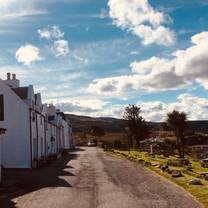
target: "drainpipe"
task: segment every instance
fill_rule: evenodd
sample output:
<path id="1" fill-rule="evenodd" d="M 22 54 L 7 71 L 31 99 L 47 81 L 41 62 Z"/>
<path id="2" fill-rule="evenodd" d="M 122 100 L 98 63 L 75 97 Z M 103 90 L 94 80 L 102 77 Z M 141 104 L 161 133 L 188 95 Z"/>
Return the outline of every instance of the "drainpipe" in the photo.
<path id="1" fill-rule="evenodd" d="M 32 123 L 31 112 L 31 108 L 29 108 L 29 116 L 30 122 L 29 120 L 30 124 L 30 155 L 31 169 L 33 165 L 32 162 L 33 164 L 33 158 L 32 153 L 33 155 L 32 146 L 32 126 L 31 121 Z"/>
<path id="2" fill-rule="evenodd" d="M 38 120 L 37 113 L 34 111 L 36 115 L 36 128 L 37 142 L 37 161 L 39 158 L 38 159 L 38 154 L 39 152 L 38 153 L 39 145 L 39 138 L 38 125 Z"/>

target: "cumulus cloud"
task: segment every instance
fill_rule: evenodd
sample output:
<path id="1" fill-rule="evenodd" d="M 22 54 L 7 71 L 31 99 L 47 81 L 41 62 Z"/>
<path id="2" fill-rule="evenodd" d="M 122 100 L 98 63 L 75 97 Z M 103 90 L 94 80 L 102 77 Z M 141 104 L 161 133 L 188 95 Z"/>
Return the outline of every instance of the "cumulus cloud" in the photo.
<path id="1" fill-rule="evenodd" d="M 170 58 L 152 57 L 146 60 L 136 61 L 130 64 L 132 70 L 132 74 L 124 76 L 110 77 L 99 79 L 94 80 L 89 86 L 88 90 L 96 92 L 99 94 L 103 94 L 107 95 L 118 96 L 122 95 L 127 90 L 142 90 L 154 92 L 154 91 L 173 90 L 188 86 L 195 82 L 199 83 L 206 89 L 208 89 L 208 72 L 207 68 L 208 64 L 208 55 L 207 51 L 208 45 L 208 32 L 202 32 L 191 37 L 191 41 L 192 45 L 186 49 L 182 50 L 178 50 L 171 54 L 170 53 Z"/>
<path id="2" fill-rule="evenodd" d="M 49 26 L 45 28 L 41 29 L 38 30 L 39 37 L 42 39 L 45 39 L 53 41 L 53 46 L 51 48 L 55 55 L 55 56 L 59 57 L 60 56 L 64 56 L 68 55 L 70 50 L 69 49 L 69 43 L 68 41 L 64 39 L 64 33 L 60 30 L 59 26 L 55 25 L 53 27 Z"/>
<path id="3" fill-rule="evenodd" d="M 143 102 L 145 103 L 138 102 L 137 104 L 141 107 L 142 113 L 146 120 L 153 121 L 165 121 L 167 114 L 168 113 L 174 110 L 178 110 L 187 113 L 189 121 L 190 120 L 202 120 L 207 119 L 208 115 L 208 99 L 194 96 L 190 95 L 192 94 L 185 93 L 187 94 L 182 94 L 178 97 L 176 102 L 170 103 L 166 103 L 158 101 L 150 102 Z"/>
<path id="4" fill-rule="evenodd" d="M 102 115 L 102 111 L 104 107 L 105 106 L 109 103 L 108 102 L 98 99 L 89 98 L 85 99 L 84 97 L 82 98 L 78 98 L 80 99 L 74 98 L 73 100 L 71 99 L 59 99 L 59 101 L 58 102 L 54 101 L 54 102 L 58 108 L 63 109 L 61 110 L 67 113 L 71 113 L 81 115 L 85 114 L 83 115 L 97 116 Z"/>
<path id="5" fill-rule="evenodd" d="M 159 101 L 143 102 L 140 101 L 135 104 L 141 107 L 141 113 L 144 118 L 148 121 L 162 122 L 166 120 L 167 116 L 167 113 L 171 112 L 174 110 L 182 111 L 188 114 L 187 115 L 189 120 L 203 120 L 207 119 L 208 115 L 208 98 L 199 97 L 186 93 L 178 96 L 176 101 L 167 103 Z M 64 100 L 60 100 L 55 104 L 61 109 L 66 112 L 75 114 L 92 116 L 103 117 L 111 117 L 122 118 L 124 110 L 127 105 L 123 104 L 117 104 L 115 105 L 109 102 L 104 101 L 100 99 L 96 99 L 88 98 L 89 99 L 82 98 L 77 99 L 69 100 L 68 99 Z"/>
<path id="6" fill-rule="evenodd" d="M 100 95 L 103 95 L 119 97 L 123 95 L 124 92 L 129 90 L 131 89 L 135 89 L 137 84 L 138 84 L 136 77 L 137 76 L 120 76 L 118 77 L 113 77 L 96 79 L 91 83 L 87 89 L 87 92 L 96 93 Z"/>
<path id="7" fill-rule="evenodd" d="M 101 99 L 96 99 L 88 97 L 89 98 L 80 97 L 82 98 L 76 99 L 78 98 L 70 99 L 62 99 L 57 102 L 54 99 L 54 104 L 63 111 L 67 113 L 75 114 L 80 115 L 84 115 L 96 117 L 110 117 L 121 118 L 123 114 L 125 106 L 117 104 L 118 105 L 113 105 L 112 103 L 105 101 Z"/>
<path id="8" fill-rule="evenodd" d="M 207 89 L 208 79 L 208 73 L 207 69 L 208 63 L 208 56 L 207 52 L 208 44 L 208 32 L 202 32 L 191 37 L 192 46 L 191 46 L 184 50 L 177 50 L 172 54 L 172 58 L 168 59 L 159 58 L 157 57 L 153 57 L 145 61 L 135 62 L 131 64 L 133 72 L 138 73 L 143 73 L 152 74 L 157 73 L 172 72 L 178 78 L 175 84 L 177 88 L 179 85 L 180 79 L 190 82 L 196 81 L 203 85 L 204 88 Z"/>
<path id="9" fill-rule="evenodd" d="M 16 57 L 17 61 L 24 64 L 25 65 L 30 65 L 34 62 L 40 60 L 41 60 L 39 48 L 38 48 L 35 46 L 28 44 L 29 45 L 22 46 L 18 49 L 16 53 Z"/>
<path id="10" fill-rule="evenodd" d="M 155 43 L 159 45 L 169 46 L 174 44 L 176 39 L 175 33 L 168 28 L 163 25 L 170 22 L 171 18 L 163 13 L 156 10 L 149 4 L 148 0 L 109 0 L 108 2 L 109 10 L 110 8 L 109 14 L 113 21 L 116 26 L 129 31 L 139 37 L 144 45 L 149 45 Z"/>
<path id="11" fill-rule="evenodd" d="M 54 42 L 53 49 L 54 52 L 57 57 L 60 56 L 66 56 L 69 52 L 69 46 L 68 41 L 64 40 L 58 40 Z"/>
<path id="12" fill-rule="evenodd" d="M 162 71 L 160 72 L 154 72 L 147 74 L 134 74 L 126 76 L 110 77 L 106 78 L 96 79 L 91 83 L 87 89 L 87 91 L 92 93 L 96 93 L 100 95 L 103 95 L 115 97 L 125 98 L 126 93 L 133 90 L 140 91 L 155 92 L 169 90 L 173 90 L 184 87 L 190 84 L 190 82 L 185 80 L 183 77 L 177 76 L 174 72 L 170 71 Z"/>

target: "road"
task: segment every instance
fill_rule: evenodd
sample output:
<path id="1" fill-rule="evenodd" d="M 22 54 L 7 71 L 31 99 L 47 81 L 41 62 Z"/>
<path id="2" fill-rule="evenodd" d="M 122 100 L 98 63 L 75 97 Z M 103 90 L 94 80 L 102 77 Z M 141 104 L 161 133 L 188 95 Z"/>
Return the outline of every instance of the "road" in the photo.
<path id="1" fill-rule="evenodd" d="M 131 208 L 200 208 L 201 206 L 187 193 L 181 188 L 173 184 L 138 165 L 130 161 L 123 159 L 111 156 L 105 153 L 100 148 L 89 147 L 75 153 L 72 158 L 69 155 L 56 161 L 49 167 L 44 169 L 25 173 L 24 177 L 20 174 L 15 193 L 10 195 L 10 204 L 7 198 L 0 197 L 0 207 L 39 208 Z"/>

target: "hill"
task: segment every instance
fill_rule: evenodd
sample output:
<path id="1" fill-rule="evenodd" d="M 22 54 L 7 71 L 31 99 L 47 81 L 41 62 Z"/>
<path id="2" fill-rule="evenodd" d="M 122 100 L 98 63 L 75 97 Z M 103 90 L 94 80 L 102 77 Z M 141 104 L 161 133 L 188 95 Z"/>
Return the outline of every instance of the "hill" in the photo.
<path id="1" fill-rule="evenodd" d="M 66 116 L 69 118 L 72 124 L 73 128 L 73 132 L 79 132 L 88 131 L 91 127 L 92 126 L 96 126 L 100 127 L 106 132 L 111 132 L 118 133 L 123 131 L 124 125 L 124 121 L 121 119 L 112 118 L 98 117 L 99 118 L 84 116 L 80 116 L 72 114 L 67 114 Z"/>
<path id="2" fill-rule="evenodd" d="M 73 132 L 81 132 L 89 130 L 91 127 L 92 126 L 98 126 L 105 130 L 105 132 L 118 133 L 120 133 L 124 131 L 124 121 L 123 119 L 119 119 L 107 117 L 96 117 L 80 116 L 72 114 L 66 114 L 66 118 L 67 116 L 70 120 L 72 124 L 73 128 Z M 208 133 L 208 121 L 204 120 L 205 121 L 199 121 L 201 120 L 197 121 L 188 121 L 187 128 L 188 131 L 194 131 L 199 132 Z M 158 128 L 161 123 L 152 122 L 148 122 L 150 128 Z"/>

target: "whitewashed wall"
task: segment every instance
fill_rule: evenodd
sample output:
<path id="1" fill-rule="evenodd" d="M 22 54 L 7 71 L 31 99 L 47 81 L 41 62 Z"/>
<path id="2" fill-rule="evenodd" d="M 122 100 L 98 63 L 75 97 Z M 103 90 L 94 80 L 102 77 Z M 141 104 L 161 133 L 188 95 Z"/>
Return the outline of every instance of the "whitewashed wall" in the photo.
<path id="1" fill-rule="evenodd" d="M 38 159 L 40 159 L 44 157 L 45 157 L 46 153 L 45 152 L 45 134 L 44 121 L 44 117 L 42 115 L 38 114 L 37 115 L 37 119 L 38 135 Z"/>
<path id="2" fill-rule="evenodd" d="M 51 124 L 50 124 L 46 122 L 45 124 L 46 126 L 46 155 L 49 156 L 52 154 L 52 150 L 51 139 Z"/>
<path id="3" fill-rule="evenodd" d="M 62 124 L 64 127 L 64 149 L 70 149 L 70 145 L 69 140 L 70 139 L 69 136 L 69 127 L 67 122 L 65 121 L 64 120 Z"/>
<path id="4" fill-rule="evenodd" d="M 69 148 L 71 149 L 75 148 L 74 147 L 73 134 L 71 124 L 69 127 Z"/>
<path id="5" fill-rule="evenodd" d="M 1 183 L 1 151 L 2 153 L 1 146 L 1 135 L 0 138 L 0 185 Z"/>
<path id="6" fill-rule="evenodd" d="M 50 124 L 50 131 L 51 133 L 50 140 L 52 136 L 54 139 L 54 141 L 51 141 L 51 154 L 56 154 L 57 152 L 57 139 L 56 135 L 57 137 L 56 132 L 56 127 L 57 126 Z"/>
<path id="7" fill-rule="evenodd" d="M 31 168 L 30 147 L 30 141 L 29 110 L 28 106 L 5 84 L 0 79 L 0 94 L 4 94 L 4 113 L 5 121 L 0 121 L 0 126 L 7 129 L 6 135 L 3 135 L 2 144 L 3 148 L 2 149 L 2 165 L 7 168 Z"/>

